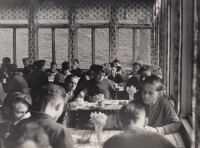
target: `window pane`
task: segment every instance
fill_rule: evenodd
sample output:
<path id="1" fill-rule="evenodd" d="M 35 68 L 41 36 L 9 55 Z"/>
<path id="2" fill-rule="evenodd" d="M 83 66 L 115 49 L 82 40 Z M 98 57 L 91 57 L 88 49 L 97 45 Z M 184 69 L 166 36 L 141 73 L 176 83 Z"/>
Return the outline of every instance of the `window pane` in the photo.
<path id="1" fill-rule="evenodd" d="M 46 68 L 50 67 L 50 62 L 52 62 L 52 36 L 51 29 L 39 29 L 38 32 L 38 38 L 39 54 L 39 59 L 43 59 L 46 60 Z"/>
<path id="2" fill-rule="evenodd" d="M 138 53 L 137 61 L 141 61 L 145 64 L 150 64 L 150 47 L 151 49 L 150 44 L 150 29 L 137 29 L 136 36 L 136 50 Z"/>
<path id="3" fill-rule="evenodd" d="M 78 58 L 80 62 L 80 68 L 85 69 L 89 69 L 92 63 L 92 56 L 91 39 L 91 29 L 78 29 Z"/>
<path id="4" fill-rule="evenodd" d="M 108 63 L 109 61 L 109 29 L 107 28 L 103 29 L 95 29 L 95 64 L 99 64 Z"/>
<path id="5" fill-rule="evenodd" d="M 62 62 L 67 61 L 68 61 L 68 29 L 56 29 L 55 32 L 55 42 L 56 58 L 56 63 L 57 63 L 59 68 L 61 68 Z"/>
<path id="6" fill-rule="evenodd" d="M 3 56 L 4 57 L 9 57 L 11 59 L 11 63 L 13 63 L 13 29 L 0 29 L 0 63 L 2 63 Z"/>
<path id="7" fill-rule="evenodd" d="M 24 58 L 28 58 L 28 29 L 17 29 L 16 32 L 16 48 L 17 52 L 16 50 L 17 60 L 17 64 L 19 68 L 23 68 L 24 66 L 22 60 Z"/>
<path id="8" fill-rule="evenodd" d="M 119 49 L 117 53 L 117 56 L 121 63 L 121 64 L 125 70 L 130 70 L 132 69 L 133 57 L 133 30 L 131 29 L 126 29 L 122 28 L 124 29 L 119 29 Z"/>

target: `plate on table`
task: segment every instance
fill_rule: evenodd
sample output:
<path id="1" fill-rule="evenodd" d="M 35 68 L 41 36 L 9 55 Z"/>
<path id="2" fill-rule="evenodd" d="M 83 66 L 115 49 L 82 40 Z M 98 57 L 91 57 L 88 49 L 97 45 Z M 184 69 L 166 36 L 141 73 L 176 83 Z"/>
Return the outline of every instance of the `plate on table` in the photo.
<path id="1" fill-rule="evenodd" d="M 119 105 L 125 105 L 129 103 L 129 100 L 119 100 Z"/>

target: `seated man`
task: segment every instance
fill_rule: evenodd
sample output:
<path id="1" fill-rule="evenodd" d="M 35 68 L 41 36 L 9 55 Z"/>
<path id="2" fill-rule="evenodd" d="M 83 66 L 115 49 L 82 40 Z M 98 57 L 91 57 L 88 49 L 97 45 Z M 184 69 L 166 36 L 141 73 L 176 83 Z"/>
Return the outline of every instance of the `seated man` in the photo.
<path id="1" fill-rule="evenodd" d="M 70 71 L 72 74 L 77 76 L 78 77 L 82 77 L 83 73 L 82 69 L 80 68 L 79 67 L 79 60 L 75 59 L 74 59 L 72 67 L 72 70 Z"/>
<path id="2" fill-rule="evenodd" d="M 107 140 L 104 144 L 103 148 L 174 148 L 173 144 L 160 134 L 147 131 L 145 131 L 145 127 L 147 123 L 145 108 L 139 104 L 135 101 L 133 101 L 128 104 L 122 107 L 120 111 L 120 115 L 123 126 L 124 132 L 120 134 L 114 136 Z"/>
<path id="3" fill-rule="evenodd" d="M 36 68 L 37 69 L 30 73 L 30 75 L 28 77 L 28 78 L 29 82 L 28 80 L 29 87 L 36 90 L 49 84 L 48 77 L 44 71 L 45 71 L 45 67 L 46 61 L 44 60 L 39 60 L 38 62 L 37 60 Z"/>
<path id="4" fill-rule="evenodd" d="M 116 90 L 114 84 L 110 82 L 110 80 L 104 78 L 106 72 L 103 67 L 104 66 L 98 65 L 94 73 L 94 78 L 89 81 L 87 87 L 83 90 L 85 93 L 85 99 L 86 101 L 95 102 L 98 94 L 104 94 L 104 98 L 109 100 L 111 95 L 111 99 L 116 99 Z"/>
<path id="5" fill-rule="evenodd" d="M 141 64 L 137 62 L 134 62 L 132 66 L 133 66 L 133 70 L 132 71 L 129 75 L 139 75 L 140 67 L 141 69 Z"/>
<path id="6" fill-rule="evenodd" d="M 45 88 L 41 88 L 37 98 L 33 100 L 33 104 L 32 108 L 31 117 L 20 122 L 19 122 L 17 126 L 21 126 L 34 122 L 40 125 L 45 131 L 49 137 L 50 145 L 54 148 L 73 148 L 73 141 L 70 133 L 67 129 L 67 128 L 63 126 L 56 122 L 57 120 L 60 116 L 62 114 L 65 102 L 66 94 L 65 90 L 61 87 L 60 86 L 51 84 L 51 85 L 46 86 Z"/>
<path id="7" fill-rule="evenodd" d="M 11 65 L 11 61 L 9 57 L 4 57 L 2 60 L 3 63 L 1 64 L 0 73 L 0 81 L 2 81 L 2 79 L 7 79 L 9 77 L 8 74 L 7 68 L 10 63 Z"/>
<path id="8" fill-rule="evenodd" d="M 8 66 L 8 70 L 9 78 L 8 83 L 3 85 L 5 92 L 7 93 L 22 92 L 22 90 L 27 89 L 28 89 L 28 85 L 24 77 L 18 72 L 17 73 L 18 69 L 17 66 L 15 64 L 11 64 L 9 65 Z"/>
<path id="9" fill-rule="evenodd" d="M 63 85 L 66 77 L 69 75 L 71 75 L 70 70 L 70 63 L 66 61 L 65 60 L 62 64 L 62 68 L 59 73 L 56 74 L 54 80 L 54 84 L 61 85 Z"/>
<path id="10" fill-rule="evenodd" d="M 55 62 L 51 62 L 50 68 L 51 67 L 50 69 L 46 69 L 46 73 L 49 77 L 51 74 L 55 74 L 59 72 L 58 71 L 56 68 L 57 68 L 57 63 Z"/>
<path id="11" fill-rule="evenodd" d="M 148 112 L 148 125 L 146 128 L 146 130 L 160 133 L 165 135 L 168 134 L 172 134 L 178 132 L 179 132 L 180 129 L 182 124 L 173 107 L 167 98 L 163 96 L 163 91 L 162 93 L 163 86 L 162 79 L 156 76 L 149 76 L 144 80 L 143 85 L 142 94 L 142 98 L 138 98 L 137 100 L 146 107 L 146 108 Z M 119 121 L 119 117 L 116 113 L 112 115 L 108 116 L 107 123 L 105 127 L 113 127 L 118 128 L 121 126 Z"/>
<path id="12" fill-rule="evenodd" d="M 126 83 L 126 78 L 121 74 L 117 72 L 117 65 L 116 67 L 114 63 L 110 63 L 111 69 L 111 73 L 108 77 L 108 79 L 112 80 L 114 82 L 120 86 L 124 87 Z"/>
<path id="13" fill-rule="evenodd" d="M 116 60 L 113 60 L 113 63 L 116 65 L 114 66 L 119 66 L 123 67 L 120 65 L 120 61 L 118 59 L 114 59 Z M 122 74 L 126 75 L 126 73 L 124 69 L 122 67 Z"/>

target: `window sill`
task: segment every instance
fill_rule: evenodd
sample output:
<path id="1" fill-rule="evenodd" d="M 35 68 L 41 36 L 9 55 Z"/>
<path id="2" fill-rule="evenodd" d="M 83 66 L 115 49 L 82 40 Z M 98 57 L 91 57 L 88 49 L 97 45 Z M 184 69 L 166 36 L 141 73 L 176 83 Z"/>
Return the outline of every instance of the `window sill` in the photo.
<path id="1" fill-rule="evenodd" d="M 184 119 L 181 119 L 183 126 L 183 130 L 181 132 L 182 137 L 185 143 L 186 148 L 187 147 L 190 147 L 192 143 L 192 139 L 193 131 L 192 127 L 188 120 Z"/>

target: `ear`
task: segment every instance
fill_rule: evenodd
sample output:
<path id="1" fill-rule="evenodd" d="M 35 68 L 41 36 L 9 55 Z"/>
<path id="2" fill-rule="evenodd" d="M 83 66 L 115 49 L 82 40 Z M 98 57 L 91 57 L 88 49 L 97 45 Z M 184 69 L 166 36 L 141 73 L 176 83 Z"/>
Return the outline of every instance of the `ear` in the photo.
<path id="1" fill-rule="evenodd" d="M 144 129 L 148 124 L 148 118 L 146 116 L 145 118 Z"/>
<path id="2" fill-rule="evenodd" d="M 55 106 L 55 110 L 58 111 L 61 105 L 60 103 Z"/>
<path id="3" fill-rule="evenodd" d="M 162 96 L 163 96 L 163 91 L 159 91 L 158 94 L 158 98 Z"/>

